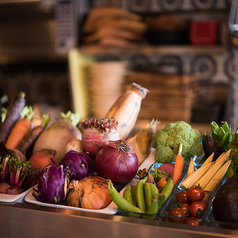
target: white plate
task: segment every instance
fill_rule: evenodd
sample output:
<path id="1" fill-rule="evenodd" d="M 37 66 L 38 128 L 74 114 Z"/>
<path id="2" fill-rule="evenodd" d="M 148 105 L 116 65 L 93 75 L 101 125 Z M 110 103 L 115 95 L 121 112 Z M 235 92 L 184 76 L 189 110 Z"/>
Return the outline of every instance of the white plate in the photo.
<path id="1" fill-rule="evenodd" d="M 31 188 L 30 188 L 27 190 L 19 194 L 14 195 L 12 194 L 4 194 L 0 193 L 0 202 L 9 202 L 7 203 L 13 202 L 23 197 L 30 192 L 33 188 L 32 186 Z"/>
<path id="2" fill-rule="evenodd" d="M 32 195 L 32 191 L 30 191 L 25 198 L 25 202 L 30 203 L 41 206 L 51 207 L 60 208 L 76 210 L 81 211 L 90 212 L 106 214 L 115 214 L 117 211 L 117 207 L 115 203 L 113 202 L 110 203 L 109 206 L 103 209 L 96 210 L 88 209 L 81 208 L 64 205 L 57 204 L 53 204 L 41 202 L 36 200 L 34 196 Z"/>
<path id="3" fill-rule="evenodd" d="M 103 209 L 96 210 L 88 209 L 81 208 L 64 205 L 57 204 L 53 204 L 41 202 L 37 201 L 32 194 L 32 191 L 30 191 L 25 198 L 25 202 L 35 204 L 41 206 L 52 207 L 59 208 L 70 209 L 74 210 L 90 212 L 106 214 L 112 214 L 112 215 L 116 213 L 118 209 L 117 205 L 113 202 L 110 203 L 109 206 Z M 145 168 L 147 169 L 155 162 L 154 159 L 154 149 L 151 149 L 151 152 L 148 158 L 142 163 L 138 169 L 138 170 L 141 169 Z M 121 194 L 122 194 L 124 190 L 122 189 L 120 193 Z"/>

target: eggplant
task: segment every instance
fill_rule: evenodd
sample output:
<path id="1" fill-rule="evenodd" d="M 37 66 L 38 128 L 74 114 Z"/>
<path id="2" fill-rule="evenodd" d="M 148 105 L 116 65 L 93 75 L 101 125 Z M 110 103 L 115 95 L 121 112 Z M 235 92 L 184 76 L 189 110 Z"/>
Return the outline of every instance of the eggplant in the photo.
<path id="1" fill-rule="evenodd" d="M 222 153 L 224 152 L 218 145 L 216 141 L 212 138 L 212 136 L 205 133 L 204 132 L 202 139 L 202 144 L 204 152 L 205 157 L 209 157 L 214 151 L 214 155 L 213 160 L 214 162 L 221 154 Z"/>

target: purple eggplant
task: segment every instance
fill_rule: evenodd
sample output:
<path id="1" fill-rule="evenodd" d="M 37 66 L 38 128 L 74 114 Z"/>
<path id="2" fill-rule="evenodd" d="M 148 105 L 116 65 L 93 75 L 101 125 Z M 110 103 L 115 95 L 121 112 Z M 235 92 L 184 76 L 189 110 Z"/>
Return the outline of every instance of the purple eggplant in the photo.
<path id="1" fill-rule="evenodd" d="M 212 137 L 212 136 L 205 133 L 203 134 L 202 143 L 205 157 L 209 157 L 214 151 L 214 155 L 213 160 L 214 161 L 219 157 L 222 152 L 223 154 L 223 150 L 219 147 L 217 143 Z"/>

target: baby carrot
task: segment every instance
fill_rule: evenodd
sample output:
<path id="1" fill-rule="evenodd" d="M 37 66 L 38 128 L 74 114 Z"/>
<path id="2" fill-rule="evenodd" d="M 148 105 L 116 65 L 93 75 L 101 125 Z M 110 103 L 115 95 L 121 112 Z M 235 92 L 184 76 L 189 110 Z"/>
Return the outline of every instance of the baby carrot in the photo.
<path id="1" fill-rule="evenodd" d="M 24 92 L 20 92 L 11 103 L 7 109 L 6 117 L 5 118 L 1 125 L 0 130 L 0 141 L 1 141 L 5 144 L 8 137 L 13 127 L 20 117 L 20 113 L 24 107 L 25 105 L 25 94 Z"/>
<path id="2" fill-rule="evenodd" d="M 180 144 L 178 153 L 176 157 L 175 162 L 173 177 L 174 186 L 176 185 L 181 177 L 184 165 L 184 159 L 182 155 L 182 144 Z"/>
<path id="3" fill-rule="evenodd" d="M 23 153 L 25 153 L 33 144 L 39 136 L 43 131 L 50 121 L 51 120 L 50 115 L 46 114 L 43 114 L 42 119 L 42 121 L 40 125 L 38 125 L 31 129 L 31 130 L 28 134 L 28 135 L 24 137 L 22 141 L 20 142 L 16 148 L 22 152 Z"/>
<path id="4" fill-rule="evenodd" d="M 17 146 L 30 131 L 31 129 L 32 124 L 31 121 L 34 114 L 32 107 L 29 107 L 25 106 L 22 111 L 20 115 L 21 117 L 16 123 L 12 129 L 9 135 L 5 144 L 6 148 L 11 149 L 15 149 Z"/>

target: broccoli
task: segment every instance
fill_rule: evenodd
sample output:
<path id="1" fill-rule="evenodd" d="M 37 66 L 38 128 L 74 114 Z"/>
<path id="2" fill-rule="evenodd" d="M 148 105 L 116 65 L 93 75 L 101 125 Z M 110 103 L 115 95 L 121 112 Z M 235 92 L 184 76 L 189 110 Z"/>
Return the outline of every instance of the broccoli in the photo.
<path id="1" fill-rule="evenodd" d="M 183 121 L 179 121 L 167 124 L 164 129 L 157 130 L 153 143 L 153 147 L 155 148 L 155 160 L 160 163 L 171 163 L 175 158 L 178 152 L 179 146 L 182 142 L 182 154 L 184 158 L 185 162 L 189 162 L 191 157 L 195 155 L 200 156 L 203 152 L 201 141 L 202 135 L 198 130 L 194 129 L 187 123 Z"/>

